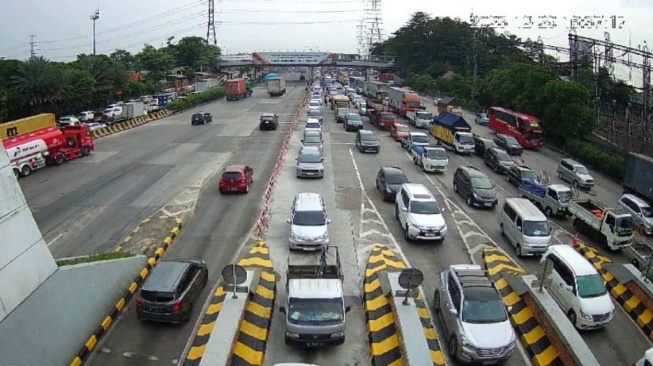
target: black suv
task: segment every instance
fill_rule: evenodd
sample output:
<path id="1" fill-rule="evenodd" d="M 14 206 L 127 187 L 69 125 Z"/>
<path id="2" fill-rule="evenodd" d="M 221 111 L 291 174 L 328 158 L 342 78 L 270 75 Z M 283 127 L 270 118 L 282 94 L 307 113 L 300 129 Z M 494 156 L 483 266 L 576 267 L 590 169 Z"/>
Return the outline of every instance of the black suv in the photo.
<path id="1" fill-rule="evenodd" d="M 475 145 L 475 154 L 482 157 L 484 156 L 486 150 L 493 147 L 497 147 L 496 143 L 492 140 L 475 135 L 474 137 Z"/>
<path id="2" fill-rule="evenodd" d="M 372 131 L 366 130 L 358 130 L 356 134 L 355 144 L 359 151 L 363 153 L 367 152 L 380 153 L 380 145 L 378 139 Z"/>
<path id="3" fill-rule="evenodd" d="M 209 113 L 197 112 L 192 115 L 191 119 L 191 123 L 192 125 L 203 124 L 207 123 L 212 122 L 212 115 Z"/>
<path id="4" fill-rule="evenodd" d="M 455 171 L 453 182 L 453 190 L 464 197 L 468 206 L 488 207 L 495 208 L 498 203 L 498 195 L 495 189 L 494 183 L 490 180 L 486 174 L 474 167 L 470 166 L 461 166 Z"/>
<path id="5" fill-rule="evenodd" d="M 524 180 L 534 181 L 538 181 L 539 178 L 536 172 L 530 168 L 525 166 L 514 166 L 506 169 L 506 180 L 511 183 L 520 186 Z"/>
<path id="6" fill-rule="evenodd" d="M 147 278 L 135 300 L 136 313 L 139 320 L 146 320 L 176 323 L 185 322 L 189 320 L 195 300 L 208 280 L 208 272 L 206 264 L 202 261 L 195 260 L 160 261 Z"/>
<path id="7" fill-rule="evenodd" d="M 380 191 L 384 201 L 394 201 L 397 192 L 403 183 L 410 183 L 401 168 L 397 167 L 381 167 L 377 175 L 375 183 L 376 187 Z"/>
<path id="8" fill-rule="evenodd" d="M 495 172 L 500 174 L 504 173 L 508 169 L 516 165 L 515 161 L 511 158 L 509 154 L 502 149 L 497 147 L 486 150 L 484 156 L 484 163 L 488 166 L 492 168 Z"/>
<path id="9" fill-rule="evenodd" d="M 494 137 L 494 141 L 498 146 L 502 148 L 506 151 L 511 155 L 522 155 L 523 151 L 523 148 L 515 138 L 511 136 L 499 134 Z"/>
<path id="10" fill-rule="evenodd" d="M 355 131 L 359 130 L 363 128 L 363 122 L 359 114 L 353 113 L 348 113 L 345 117 L 343 126 L 346 131 Z"/>

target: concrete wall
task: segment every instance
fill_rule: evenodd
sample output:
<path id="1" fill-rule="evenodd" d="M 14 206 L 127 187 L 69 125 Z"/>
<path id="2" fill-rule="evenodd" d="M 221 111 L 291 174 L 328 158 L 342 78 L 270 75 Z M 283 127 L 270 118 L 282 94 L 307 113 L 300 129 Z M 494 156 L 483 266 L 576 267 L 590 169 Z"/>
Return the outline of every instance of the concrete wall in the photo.
<path id="1" fill-rule="evenodd" d="M 138 256 L 123 259 L 62 267 L 51 276 L 18 307 L 0 323 L 0 365 L 67 365 L 87 339 L 95 330 L 146 262 L 146 256 Z"/>
<path id="2" fill-rule="evenodd" d="M 21 189 L 14 175 L 5 149 L 0 147 L 0 233 L 1 237 L 0 264 L 0 322 L 6 317 L 57 269 L 56 264 L 43 239 L 40 231 L 28 207 Z"/>

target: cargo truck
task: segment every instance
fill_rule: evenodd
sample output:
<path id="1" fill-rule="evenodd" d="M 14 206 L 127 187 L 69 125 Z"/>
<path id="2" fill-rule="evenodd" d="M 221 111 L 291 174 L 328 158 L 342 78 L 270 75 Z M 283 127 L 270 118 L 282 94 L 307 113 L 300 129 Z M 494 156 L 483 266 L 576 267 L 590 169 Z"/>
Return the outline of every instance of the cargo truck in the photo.
<path id="1" fill-rule="evenodd" d="M 622 209 L 618 208 L 609 208 L 601 202 L 590 199 L 572 199 L 569 203 L 568 208 L 569 212 L 572 217 L 574 227 L 580 232 L 586 233 L 594 239 L 599 241 L 600 245 L 606 249 L 619 250 L 631 245 L 633 237 L 633 220 L 631 215 Z"/>
<path id="2" fill-rule="evenodd" d="M 645 155 L 633 153 L 629 153 L 627 157 L 623 185 L 624 191 L 627 193 L 632 193 L 637 195 L 641 198 L 653 205 L 653 158 Z"/>
<path id="3" fill-rule="evenodd" d="M 380 99 L 378 100 L 383 100 L 388 97 L 389 84 L 378 81 L 368 81 L 364 83 L 366 88 L 364 91 L 365 95 L 371 98 Z"/>
<path id="4" fill-rule="evenodd" d="M 55 127 L 57 126 L 54 113 L 44 113 L 0 124 L 0 139 L 4 140 L 5 139 L 16 136 L 21 135 L 38 130 L 50 127 Z"/>
<path id="5" fill-rule="evenodd" d="M 280 77 L 275 77 L 267 80 L 267 84 L 268 94 L 271 96 L 280 96 L 286 93 L 286 81 L 284 78 Z"/>
<path id="6" fill-rule="evenodd" d="M 285 344 L 305 348 L 319 348 L 344 344 L 345 338 L 345 315 L 351 308 L 345 304 L 343 285 L 343 276 L 337 247 L 325 245 L 322 250 L 318 264 L 292 264 L 289 257 L 286 275 L 286 292 L 285 305 L 280 308 L 281 312 L 285 314 Z"/>
<path id="7" fill-rule="evenodd" d="M 123 104 L 123 115 L 124 119 L 131 119 L 143 116 L 147 114 L 146 109 L 143 102 L 139 101 L 140 102 L 131 102 Z"/>
<path id="8" fill-rule="evenodd" d="M 433 115 L 431 112 L 423 110 L 415 110 L 407 113 L 406 117 L 409 123 L 414 126 L 418 128 L 422 128 L 426 129 L 430 128 L 431 123 L 433 119 Z"/>
<path id="9" fill-rule="evenodd" d="M 349 109 L 350 105 L 350 101 L 348 97 L 344 95 L 335 95 L 331 100 L 331 109 L 335 111 L 339 109 Z"/>
<path id="10" fill-rule="evenodd" d="M 429 146 L 413 145 L 410 150 L 410 154 L 414 163 L 421 168 L 422 171 L 427 172 L 446 172 L 449 161 L 447 153 L 444 148 L 436 146 Z"/>
<path id="11" fill-rule="evenodd" d="M 389 130 L 393 126 L 396 121 L 396 119 L 390 108 L 382 104 L 382 101 L 375 99 L 367 99 L 366 104 L 366 108 L 370 123 L 380 129 L 385 129 Z"/>
<path id="12" fill-rule="evenodd" d="M 17 177 L 25 177 L 29 175 L 35 170 L 39 169 L 49 164 L 58 166 L 69 160 L 90 155 L 94 148 L 94 142 L 89 127 L 84 124 L 65 126 L 61 129 L 54 127 L 49 127 L 9 138 L 1 141 L 10 158 L 10 162 Z"/>
<path id="13" fill-rule="evenodd" d="M 247 81 L 242 78 L 233 78 L 235 79 L 226 80 L 224 86 L 225 84 L 225 96 L 227 101 L 233 101 L 240 100 L 246 98 L 251 95 L 251 89 L 247 90 Z"/>
<path id="14" fill-rule="evenodd" d="M 405 118 L 409 112 L 425 109 L 418 94 L 417 93 L 407 89 L 398 87 L 392 87 L 388 89 L 388 105 L 398 114 Z"/>
<path id="15" fill-rule="evenodd" d="M 526 180 L 519 186 L 519 191 L 523 198 L 529 199 L 532 202 L 546 215 L 550 217 L 554 215 L 560 216 L 568 214 L 568 209 L 569 203 L 573 196 L 572 190 L 567 186 L 560 184 L 543 185 L 533 181 Z"/>
<path id="16" fill-rule="evenodd" d="M 431 133 L 438 141 L 440 143 L 450 148 L 456 153 L 469 155 L 475 151 L 475 144 L 473 136 L 471 132 L 471 126 L 465 121 L 463 117 L 447 112 L 442 112 L 431 122 Z"/>

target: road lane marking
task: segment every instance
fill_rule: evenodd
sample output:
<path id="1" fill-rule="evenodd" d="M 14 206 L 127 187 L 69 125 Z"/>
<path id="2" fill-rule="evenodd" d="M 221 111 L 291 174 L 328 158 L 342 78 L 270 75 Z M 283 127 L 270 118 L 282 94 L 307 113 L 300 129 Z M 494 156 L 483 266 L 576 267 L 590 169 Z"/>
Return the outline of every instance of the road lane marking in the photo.
<path id="1" fill-rule="evenodd" d="M 60 234 L 48 243 L 47 242 L 46 247 L 49 247 L 51 245 L 63 236 L 63 233 Z"/>

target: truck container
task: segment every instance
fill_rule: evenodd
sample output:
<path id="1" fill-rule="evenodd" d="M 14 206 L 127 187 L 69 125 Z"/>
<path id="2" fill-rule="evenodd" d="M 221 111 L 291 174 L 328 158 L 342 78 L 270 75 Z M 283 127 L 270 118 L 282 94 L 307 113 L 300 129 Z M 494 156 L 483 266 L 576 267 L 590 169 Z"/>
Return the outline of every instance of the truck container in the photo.
<path id="1" fill-rule="evenodd" d="M 45 128 L 57 126 L 54 113 L 44 113 L 0 124 L 0 138 L 3 140 L 12 137 L 25 134 L 31 132 Z"/>
<path id="2" fill-rule="evenodd" d="M 286 81 L 284 78 L 280 77 L 275 77 L 267 80 L 267 84 L 268 94 L 271 96 L 280 96 L 286 93 Z"/>
<path id="3" fill-rule="evenodd" d="M 437 146 L 429 146 L 413 145 L 410 150 L 410 154 L 414 163 L 425 172 L 446 172 L 449 161 L 448 154 L 444 148 Z"/>
<path id="4" fill-rule="evenodd" d="M 406 117 L 409 112 L 423 109 L 424 107 L 418 94 L 405 88 L 395 87 L 388 88 L 388 105 L 398 114 L 404 117 Z"/>
<path id="5" fill-rule="evenodd" d="M 573 199 L 569 201 L 568 210 L 572 217 L 574 226 L 578 231 L 586 233 L 598 241 L 601 246 L 613 250 L 618 250 L 631 245 L 633 237 L 633 220 L 630 214 L 619 208 L 609 208 L 599 201 L 588 199 Z"/>
<path id="6" fill-rule="evenodd" d="M 623 183 L 623 187 L 626 192 L 633 193 L 653 205 L 653 158 L 645 155 L 633 153 L 629 153 L 626 160 L 625 173 Z"/>
<path id="7" fill-rule="evenodd" d="M 332 108 L 335 112 L 336 111 L 340 108 L 344 108 L 348 109 L 350 106 L 350 101 L 348 97 L 344 95 L 334 95 L 331 99 L 331 110 Z"/>
<path id="8" fill-rule="evenodd" d="M 243 99 L 249 96 L 249 92 L 247 88 L 247 83 L 245 79 L 241 78 L 233 78 L 235 79 L 225 80 L 225 95 L 227 101 L 231 101 Z"/>
<path id="9" fill-rule="evenodd" d="M 139 101 L 140 102 L 128 102 L 123 105 L 123 114 L 125 119 L 131 119 L 139 117 L 146 115 L 146 108 L 143 102 Z"/>
<path id="10" fill-rule="evenodd" d="M 379 73 L 377 77 L 379 81 L 387 83 L 393 81 L 394 81 L 394 75 L 390 73 Z"/>
<path id="11" fill-rule="evenodd" d="M 407 113 L 406 117 L 410 124 L 411 124 L 418 128 L 422 128 L 426 129 L 430 128 L 431 123 L 433 119 L 433 115 L 431 112 L 424 110 L 415 110 Z"/>
<path id="12" fill-rule="evenodd" d="M 375 99 L 367 99 L 366 104 L 366 110 L 371 124 L 382 130 L 387 129 L 389 130 L 396 121 L 396 119 L 390 108 L 382 104 L 382 101 Z"/>
<path id="13" fill-rule="evenodd" d="M 442 112 L 431 122 L 431 133 L 438 141 L 440 143 L 454 150 L 454 152 L 462 154 L 471 154 L 475 149 L 475 144 L 473 136 L 471 132 L 471 126 L 465 121 L 463 117 L 447 112 Z"/>
<path id="14" fill-rule="evenodd" d="M 10 162 L 17 177 L 24 177 L 30 175 L 32 171 L 42 168 L 47 164 L 60 165 L 69 160 L 89 155 L 94 149 L 94 142 L 88 126 L 82 124 L 67 126 L 61 129 L 53 126 L 5 139 L 2 143 L 10 158 Z"/>
<path id="15" fill-rule="evenodd" d="M 367 87 L 367 91 L 365 95 L 371 98 L 380 99 L 378 100 L 383 100 L 388 97 L 389 84 L 379 81 L 369 81 L 365 84 Z"/>
<path id="16" fill-rule="evenodd" d="M 463 110 L 459 102 L 456 98 L 450 97 L 445 97 L 438 100 L 437 104 L 437 108 L 438 114 L 445 112 L 451 113 L 459 116 L 463 116 Z"/>
<path id="17" fill-rule="evenodd" d="M 289 257 L 286 278 L 286 291 L 285 306 L 281 307 L 280 311 L 285 314 L 285 341 L 287 345 L 305 348 L 319 348 L 344 344 L 345 338 L 345 315 L 351 308 L 345 304 L 343 285 L 343 277 L 337 246 L 324 246 L 321 254 L 319 263 L 311 264 L 292 264 Z"/>
<path id="18" fill-rule="evenodd" d="M 519 188 L 519 191 L 523 198 L 528 199 L 536 205 L 545 215 L 550 216 L 556 215 L 560 216 L 568 214 L 568 206 L 570 201 L 573 197 L 573 194 L 570 188 L 561 184 L 544 185 L 537 182 L 526 180 L 528 181 L 523 181 Z"/>

